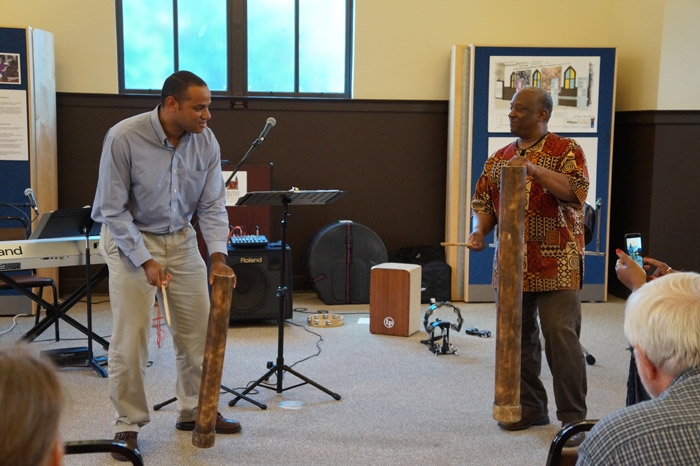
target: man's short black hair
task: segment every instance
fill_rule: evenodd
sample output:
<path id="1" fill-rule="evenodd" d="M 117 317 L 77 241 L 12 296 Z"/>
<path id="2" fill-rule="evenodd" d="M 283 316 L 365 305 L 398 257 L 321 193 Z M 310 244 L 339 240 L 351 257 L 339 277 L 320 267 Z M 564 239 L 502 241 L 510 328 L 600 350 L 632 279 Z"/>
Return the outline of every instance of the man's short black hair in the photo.
<path id="1" fill-rule="evenodd" d="M 530 87 L 526 88 L 529 89 L 535 93 L 537 101 L 541 109 L 547 110 L 547 122 L 551 116 L 552 111 L 553 107 L 553 101 L 550 93 L 543 89 L 538 87 Z"/>
<path id="2" fill-rule="evenodd" d="M 161 93 L 161 105 L 164 106 L 166 102 L 167 97 L 172 96 L 179 102 L 181 102 L 185 99 L 188 88 L 193 85 L 198 86 L 206 86 L 206 82 L 192 72 L 182 70 L 174 73 L 166 79 L 163 85 Z"/>

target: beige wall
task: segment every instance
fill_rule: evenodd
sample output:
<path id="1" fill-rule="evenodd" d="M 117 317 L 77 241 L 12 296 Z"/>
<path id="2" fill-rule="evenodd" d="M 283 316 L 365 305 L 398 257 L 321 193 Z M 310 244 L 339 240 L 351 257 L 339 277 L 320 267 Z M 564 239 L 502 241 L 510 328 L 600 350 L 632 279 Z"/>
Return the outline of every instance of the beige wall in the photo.
<path id="1" fill-rule="evenodd" d="M 374 99 L 448 99 L 449 50 L 452 44 L 502 45 L 511 46 L 581 46 L 618 48 L 618 110 L 654 109 L 657 101 L 659 61 L 664 1 L 659 0 L 592 0 L 587 3 L 548 1 L 542 6 L 524 8 L 521 0 L 502 0 L 498 2 L 469 2 L 462 0 L 425 1 L 421 0 L 356 0 L 355 83 L 354 97 Z"/>
<path id="2" fill-rule="evenodd" d="M 655 110 L 657 104 L 659 81 L 659 67 L 662 37 L 664 4 L 677 0 L 611 0 L 610 14 L 613 19 L 610 30 L 610 42 L 617 47 L 618 57 L 616 96 L 616 110 Z"/>
<path id="3" fill-rule="evenodd" d="M 663 26 L 664 33 L 661 48 L 658 101 L 657 108 L 661 110 L 694 110 L 700 108 L 700 89 L 697 78 L 700 71 L 700 55 L 697 51 L 697 47 L 700 42 L 700 29 L 697 24 L 700 19 L 700 0 L 667 0 Z"/>
<path id="4" fill-rule="evenodd" d="M 0 20 L 3 26 L 30 26 L 54 33 L 56 74 L 56 86 L 58 92 L 92 93 L 118 93 L 116 46 L 115 5 L 114 0 L 26 0 L 20 1 L 0 0 L 2 14 Z"/>
<path id="5" fill-rule="evenodd" d="M 585 3 L 546 0 L 543 6 L 523 8 L 522 0 L 502 0 L 498 2 L 455 0 L 355 0 L 356 14 L 354 97 L 360 99 L 394 99 L 447 100 L 449 81 L 449 51 L 452 44 L 618 47 L 617 110 L 700 108 L 700 88 L 689 89 L 690 99 L 685 93 L 685 87 L 678 85 L 678 76 L 700 72 L 697 56 L 687 57 L 681 44 L 700 43 L 700 30 L 691 23 L 700 13 L 699 0 L 591 0 Z M 52 32 L 55 36 L 57 87 L 58 92 L 116 93 L 118 89 L 114 0 L 26 0 L 20 3 L 2 0 L 2 22 L 6 25 L 29 25 Z M 664 66 L 660 77 L 659 67 L 662 61 Z"/>

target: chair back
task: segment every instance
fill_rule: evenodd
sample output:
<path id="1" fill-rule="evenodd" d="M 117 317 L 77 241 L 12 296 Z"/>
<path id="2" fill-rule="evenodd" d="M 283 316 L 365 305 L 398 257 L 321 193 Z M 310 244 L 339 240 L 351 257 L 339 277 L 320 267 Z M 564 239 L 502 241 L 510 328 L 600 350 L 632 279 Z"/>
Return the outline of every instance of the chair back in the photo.
<path id="1" fill-rule="evenodd" d="M 93 453 L 118 453 L 124 456 L 135 466 L 143 466 L 144 464 L 139 451 L 133 449 L 124 443 L 112 440 L 83 440 L 81 441 L 69 441 L 64 443 L 64 451 L 66 455 Z"/>
<path id="2" fill-rule="evenodd" d="M 547 458 L 546 466 L 558 466 L 568 464 L 575 464 L 578 457 L 577 448 L 568 448 L 565 455 L 562 451 L 566 442 L 574 435 L 581 432 L 590 431 L 598 420 L 580 420 L 568 424 L 559 431 L 553 440 Z"/>

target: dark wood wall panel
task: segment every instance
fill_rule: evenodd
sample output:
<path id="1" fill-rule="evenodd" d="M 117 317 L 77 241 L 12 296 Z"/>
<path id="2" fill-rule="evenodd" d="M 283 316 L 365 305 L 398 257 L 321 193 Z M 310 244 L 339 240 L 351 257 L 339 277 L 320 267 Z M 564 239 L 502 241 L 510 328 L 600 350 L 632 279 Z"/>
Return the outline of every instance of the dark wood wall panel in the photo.
<path id="1" fill-rule="evenodd" d="M 242 101 L 215 98 L 212 104 L 213 119 L 210 124 L 221 144 L 223 158 L 235 163 L 243 156 L 270 116 L 276 117 L 277 125 L 249 161 L 253 164 L 274 162 L 273 189 L 344 189 L 349 195 L 328 206 L 291 206 L 288 239 L 291 248 L 295 289 L 308 288 L 303 260 L 310 240 L 318 229 L 342 219 L 364 224 L 378 234 L 390 251 L 403 247 L 426 244 L 438 245 L 444 238 L 447 112 L 449 103 L 440 101 L 339 101 L 276 99 L 254 99 Z M 614 276 L 615 248 L 623 248 L 625 232 L 642 232 L 647 255 L 664 260 L 679 270 L 700 270 L 700 218 L 697 207 L 700 196 L 700 158 L 696 153 L 700 143 L 700 112 L 694 111 L 617 112 L 615 124 L 611 202 L 609 292 L 623 297 L 627 293 Z M 120 120 L 155 107 L 157 97 L 72 94 L 57 95 L 59 208 L 69 208 L 93 203 L 102 141 L 107 129 Z M 82 278 L 82 270 L 61 270 L 63 292 L 73 289 Z M 280 208 L 273 209 L 271 240 L 279 240 Z"/>
<path id="2" fill-rule="evenodd" d="M 222 147 L 222 158 L 237 163 L 258 135 L 268 117 L 276 117 L 277 125 L 248 161 L 254 164 L 274 162 L 274 189 L 343 189 L 349 194 L 329 206 L 302 206 L 290 208 L 288 240 L 291 249 L 295 289 L 307 288 L 303 259 L 312 236 L 319 229 L 338 220 L 351 220 L 369 227 L 381 237 L 388 250 L 423 244 L 439 245 L 444 236 L 444 217 L 446 162 L 447 102 L 386 101 L 258 100 L 238 101 L 216 98 L 212 104 L 213 117 L 210 123 Z M 65 208 L 92 204 L 96 185 L 101 147 L 105 132 L 120 120 L 156 107 L 157 97 L 68 94 L 58 94 L 58 152 L 59 208 Z M 61 270 L 62 292 L 72 289 L 81 278 L 80 271 Z M 281 209 L 273 209 L 271 240 L 279 240 Z"/>
<path id="3" fill-rule="evenodd" d="M 612 177 L 611 214 L 611 252 L 616 248 L 624 249 L 624 234 L 628 232 L 640 232 L 643 237 L 645 255 L 661 260 L 680 270 L 700 271 L 700 216 L 697 211 L 700 198 L 700 159 L 696 151 L 700 144 L 700 111 L 645 111 L 640 112 L 620 112 L 616 114 Z M 609 292 L 619 296 L 627 296 L 628 292 L 615 278 L 614 267 L 616 257 L 613 252 L 609 266 Z"/>

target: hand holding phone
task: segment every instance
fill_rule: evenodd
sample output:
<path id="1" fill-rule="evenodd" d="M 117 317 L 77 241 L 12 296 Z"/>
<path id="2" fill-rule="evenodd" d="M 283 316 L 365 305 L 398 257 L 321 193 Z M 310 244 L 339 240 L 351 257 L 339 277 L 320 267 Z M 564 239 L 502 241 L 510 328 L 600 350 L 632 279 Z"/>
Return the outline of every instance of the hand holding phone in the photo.
<path id="1" fill-rule="evenodd" d="M 616 253 L 619 259 L 616 261 L 615 270 L 617 277 L 627 288 L 633 291 L 645 284 L 647 280 L 647 274 L 644 268 L 638 265 L 634 259 L 620 249 L 616 249 Z"/>

